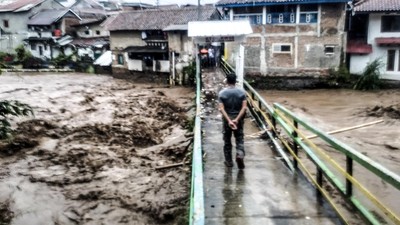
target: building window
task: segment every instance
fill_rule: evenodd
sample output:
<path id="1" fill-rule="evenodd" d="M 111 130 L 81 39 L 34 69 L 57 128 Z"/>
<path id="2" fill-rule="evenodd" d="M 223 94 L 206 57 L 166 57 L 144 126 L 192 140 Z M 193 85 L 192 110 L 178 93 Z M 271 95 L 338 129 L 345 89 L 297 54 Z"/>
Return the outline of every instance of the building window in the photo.
<path id="1" fill-rule="evenodd" d="M 400 16 L 382 16 L 381 21 L 381 32 L 400 32 Z"/>
<path id="2" fill-rule="evenodd" d="M 84 34 L 85 32 L 85 35 L 90 35 L 90 30 L 85 30 Z"/>
<path id="3" fill-rule="evenodd" d="M 318 5 L 316 4 L 303 4 L 305 5 L 300 5 L 300 23 L 317 23 L 318 21 Z"/>
<path id="4" fill-rule="evenodd" d="M 31 50 L 36 51 L 36 44 L 31 44 Z"/>
<path id="5" fill-rule="evenodd" d="M 325 45 L 325 47 L 324 51 L 326 55 L 333 55 L 335 52 L 335 46 L 333 45 Z"/>
<path id="6" fill-rule="evenodd" d="M 273 44 L 272 49 L 273 53 L 287 53 L 291 54 L 291 46 L 292 48 L 291 44 Z"/>
<path id="7" fill-rule="evenodd" d="M 388 50 L 387 57 L 387 71 L 394 71 L 395 64 L 395 60 L 396 52 L 395 50 Z"/>
<path id="8" fill-rule="evenodd" d="M 100 35 L 100 31 L 98 30 L 96 30 L 96 35 Z"/>
<path id="9" fill-rule="evenodd" d="M 267 23 L 272 24 L 282 24 L 295 23 L 296 7 L 296 5 L 279 5 L 275 6 L 272 6 L 268 8 L 267 21 Z"/>
<path id="10" fill-rule="evenodd" d="M 3 20 L 3 27 L 5 28 L 9 28 L 9 21 L 7 20 Z"/>
<path id="11" fill-rule="evenodd" d="M 122 54 L 118 54 L 118 64 L 123 65 L 124 63 L 124 56 Z"/>

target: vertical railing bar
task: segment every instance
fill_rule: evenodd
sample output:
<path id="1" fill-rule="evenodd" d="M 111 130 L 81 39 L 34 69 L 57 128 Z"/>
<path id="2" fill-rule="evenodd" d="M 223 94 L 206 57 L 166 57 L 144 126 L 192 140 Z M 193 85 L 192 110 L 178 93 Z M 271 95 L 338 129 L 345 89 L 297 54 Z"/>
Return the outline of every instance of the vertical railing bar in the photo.
<path id="1" fill-rule="evenodd" d="M 346 169 L 347 173 L 351 176 L 353 175 L 353 161 L 351 157 L 347 156 L 346 157 Z M 352 189 L 352 182 L 348 179 L 346 177 L 346 196 L 351 198 L 353 190 Z"/>
<path id="2" fill-rule="evenodd" d="M 295 130 L 293 132 L 293 149 L 295 156 L 293 156 L 293 165 L 296 170 L 298 167 L 298 163 L 297 159 L 298 155 L 298 146 L 295 139 L 298 137 L 298 134 L 296 130 L 298 129 L 298 122 L 294 120 L 294 124 Z"/>

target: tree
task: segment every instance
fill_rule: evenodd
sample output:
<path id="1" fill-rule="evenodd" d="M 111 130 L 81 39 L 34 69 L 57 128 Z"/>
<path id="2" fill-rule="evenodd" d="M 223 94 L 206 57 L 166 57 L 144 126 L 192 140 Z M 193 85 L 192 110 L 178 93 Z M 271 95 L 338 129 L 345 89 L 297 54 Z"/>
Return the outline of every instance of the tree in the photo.
<path id="1" fill-rule="evenodd" d="M 5 101 L 0 101 L 0 140 L 10 138 L 13 131 L 11 128 L 11 125 L 8 119 L 10 115 L 11 116 L 24 116 L 33 115 L 33 111 L 31 107 L 29 105 L 22 103 L 18 101 L 11 101 L 3 100 Z"/>
<path id="2" fill-rule="evenodd" d="M 380 69 L 383 65 L 382 61 L 379 59 L 375 59 L 375 60 L 368 64 L 364 70 L 361 76 L 356 82 L 353 87 L 353 89 L 358 90 L 372 90 L 379 89 L 381 84 L 380 75 Z"/>

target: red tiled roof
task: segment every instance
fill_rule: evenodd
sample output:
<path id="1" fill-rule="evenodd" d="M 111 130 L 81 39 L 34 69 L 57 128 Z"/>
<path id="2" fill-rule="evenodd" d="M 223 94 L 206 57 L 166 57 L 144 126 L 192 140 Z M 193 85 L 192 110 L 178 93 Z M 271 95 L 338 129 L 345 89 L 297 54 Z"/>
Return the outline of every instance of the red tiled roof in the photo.
<path id="1" fill-rule="evenodd" d="M 375 38 L 375 42 L 379 45 L 400 45 L 400 37 L 378 37 L 380 38 Z"/>
<path id="2" fill-rule="evenodd" d="M 45 1 L 46 0 L 8 0 L 10 1 L 6 1 L 0 2 L 0 12 L 7 12 L 18 11 L 20 8 L 20 11 L 24 11 L 29 10 L 35 6 Z"/>
<path id="3" fill-rule="evenodd" d="M 360 0 L 354 3 L 354 11 L 357 12 L 387 12 L 400 11 L 400 0 Z"/>
<path id="4" fill-rule="evenodd" d="M 162 10 L 163 9 L 154 10 L 132 11 L 120 13 L 108 26 L 107 28 L 112 31 L 123 30 L 161 30 L 170 25 L 175 24 L 186 24 L 190 21 L 197 20 L 198 15 L 198 11 L 197 7 L 183 7 L 185 8 Z M 211 20 L 215 16 L 219 15 L 217 9 L 212 6 L 203 6 L 200 10 L 200 20 L 204 21 L 207 20 Z"/>
<path id="5" fill-rule="evenodd" d="M 372 45 L 366 43 L 354 41 L 349 41 L 347 45 L 346 51 L 347 53 L 358 54 L 368 54 L 372 52 Z"/>

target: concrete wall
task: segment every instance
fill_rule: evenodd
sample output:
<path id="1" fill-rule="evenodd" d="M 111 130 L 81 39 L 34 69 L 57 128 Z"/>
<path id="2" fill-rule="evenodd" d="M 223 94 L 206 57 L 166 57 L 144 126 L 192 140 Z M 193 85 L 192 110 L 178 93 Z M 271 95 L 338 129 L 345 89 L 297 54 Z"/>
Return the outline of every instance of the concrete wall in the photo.
<path id="1" fill-rule="evenodd" d="M 169 32 L 168 35 L 168 43 L 169 49 L 170 51 L 174 51 L 182 55 L 186 55 L 192 57 L 194 57 L 194 55 L 196 51 L 195 46 L 193 43 L 192 38 L 188 37 L 187 32 L 188 31 L 176 31 L 174 32 Z"/>
<path id="2" fill-rule="evenodd" d="M 323 4 L 319 6 L 320 15 L 318 23 L 310 24 L 270 24 L 252 25 L 253 30 L 253 34 L 247 35 L 246 39 L 242 42 L 245 48 L 245 74 L 255 74 L 263 76 L 299 76 L 308 75 L 313 76 L 326 75 L 329 68 L 338 68 L 340 64 L 340 59 L 341 53 L 346 42 L 346 34 L 344 31 L 345 17 L 344 4 Z M 227 60 L 233 65 L 237 52 L 237 43 L 226 43 L 226 52 L 232 56 Z M 277 52 L 273 51 L 280 45 L 291 46 L 291 52 Z M 330 49 L 329 53 L 325 52 L 326 48 Z"/>
<path id="3" fill-rule="evenodd" d="M 130 31 L 112 31 L 110 34 L 110 49 L 113 50 L 122 50 L 129 46 L 145 46 L 146 42 L 142 40 L 140 32 Z"/>
<path id="4" fill-rule="evenodd" d="M 102 37 L 106 37 L 110 36 L 110 32 L 109 31 L 104 29 L 100 24 L 90 24 L 92 25 L 88 25 L 89 34 L 85 34 L 87 33 L 85 31 L 87 30 L 85 26 L 77 27 L 76 31 L 78 36 L 84 38 L 91 38 Z M 98 30 L 99 34 L 97 34 L 97 32 Z"/>
<path id="5" fill-rule="evenodd" d="M 123 68 L 127 70 L 129 70 L 129 66 L 132 68 L 138 68 L 138 66 L 133 64 L 136 64 L 130 60 L 127 53 L 123 52 L 124 49 L 129 46 L 145 46 L 146 42 L 142 40 L 141 34 L 140 32 L 130 31 L 112 31 L 110 34 L 110 49 L 112 52 L 112 60 L 113 58 L 112 65 L 113 70 L 114 72 L 114 68 Z M 118 54 L 120 54 L 124 55 L 124 64 L 122 65 L 118 64 Z M 124 71 L 122 70 L 117 70 L 120 71 Z"/>
<path id="6" fill-rule="evenodd" d="M 376 59 L 380 59 L 384 64 L 380 71 L 382 78 L 396 80 L 400 80 L 400 46 L 378 46 L 375 41 L 375 38 L 380 37 L 395 37 L 400 38 L 400 32 L 381 32 L 381 16 L 389 14 L 370 14 L 369 18 L 368 35 L 368 44 L 372 44 L 372 53 L 365 55 L 351 55 L 350 60 L 350 72 L 354 74 L 361 74 L 366 66 L 371 62 Z M 396 50 L 395 71 L 386 71 L 387 55 L 387 50 Z"/>

